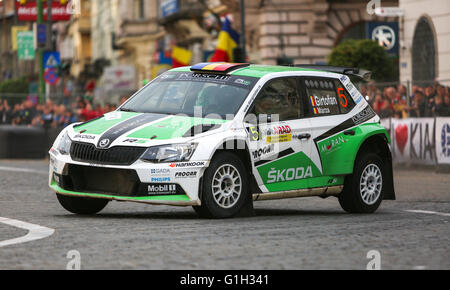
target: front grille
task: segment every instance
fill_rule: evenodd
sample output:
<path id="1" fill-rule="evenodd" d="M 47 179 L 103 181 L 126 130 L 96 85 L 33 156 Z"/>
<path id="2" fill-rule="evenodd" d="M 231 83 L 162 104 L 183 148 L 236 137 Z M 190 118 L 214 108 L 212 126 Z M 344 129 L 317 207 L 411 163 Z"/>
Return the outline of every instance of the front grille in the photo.
<path id="1" fill-rule="evenodd" d="M 86 192 L 108 194 L 112 194 L 122 196 L 132 196 L 138 194 L 140 191 L 140 182 L 136 172 L 134 170 L 94 167 L 84 166 L 69 164 L 67 176 L 63 176 L 61 183 L 62 188 L 73 191 L 82 192 Z"/>
<path id="2" fill-rule="evenodd" d="M 92 193 L 128 197 L 143 197 L 169 195 L 186 195 L 186 193 L 179 184 L 155 183 L 142 183 L 139 178 L 135 170 L 87 166 L 68 164 L 67 175 L 60 175 L 56 174 L 54 180 L 59 186 L 65 190 L 82 193 Z M 160 189 L 168 186 L 175 186 L 176 192 L 162 193 Z"/>
<path id="3" fill-rule="evenodd" d="M 99 149 L 95 147 L 95 145 L 87 143 L 73 142 L 71 146 L 70 154 L 72 159 L 76 161 L 83 162 L 99 164 L 112 165 L 130 165 L 136 161 L 145 151 L 148 148 L 140 147 L 136 147 L 118 146 L 107 149 Z"/>

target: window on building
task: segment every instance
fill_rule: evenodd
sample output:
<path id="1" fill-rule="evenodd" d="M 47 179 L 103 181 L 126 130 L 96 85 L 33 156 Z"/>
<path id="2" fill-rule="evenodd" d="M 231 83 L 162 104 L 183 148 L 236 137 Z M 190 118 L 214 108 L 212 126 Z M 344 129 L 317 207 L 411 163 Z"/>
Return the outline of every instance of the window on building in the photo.
<path id="1" fill-rule="evenodd" d="M 144 19 L 145 17 L 145 0 L 134 0 L 134 8 L 133 6 L 134 11 L 134 15 L 135 19 L 140 20 Z"/>

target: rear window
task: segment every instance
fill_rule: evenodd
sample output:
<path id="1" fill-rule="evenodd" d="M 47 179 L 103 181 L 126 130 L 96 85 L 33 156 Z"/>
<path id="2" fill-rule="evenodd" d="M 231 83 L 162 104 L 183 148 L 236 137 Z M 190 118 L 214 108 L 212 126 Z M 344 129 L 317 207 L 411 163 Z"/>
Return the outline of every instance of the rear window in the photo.
<path id="1" fill-rule="evenodd" d="M 309 78 L 303 80 L 306 89 L 307 97 L 307 102 L 310 107 L 310 114 L 315 117 L 332 115 L 345 114 L 349 112 L 353 109 L 354 105 L 353 99 L 350 96 L 346 90 L 338 80 L 325 78 Z"/>

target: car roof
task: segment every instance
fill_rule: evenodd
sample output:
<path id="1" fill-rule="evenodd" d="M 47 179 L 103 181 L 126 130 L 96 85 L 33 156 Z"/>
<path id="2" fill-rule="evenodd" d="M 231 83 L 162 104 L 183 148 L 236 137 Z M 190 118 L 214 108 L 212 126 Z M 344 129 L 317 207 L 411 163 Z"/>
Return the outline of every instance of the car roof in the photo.
<path id="1" fill-rule="evenodd" d="M 315 72 L 319 71 L 326 72 L 318 69 L 302 68 L 286 66 L 264 65 L 260 65 L 250 64 L 249 66 L 241 68 L 237 68 L 237 69 L 229 73 L 229 75 L 244 76 L 255 77 L 260 78 L 266 75 L 273 73 L 285 72 L 300 71 L 315 71 Z M 191 71 L 190 65 L 185 67 L 176 68 L 169 71 L 173 72 L 184 72 Z M 209 73 L 206 71 L 202 73 Z M 211 73 L 215 73 L 212 70 Z"/>

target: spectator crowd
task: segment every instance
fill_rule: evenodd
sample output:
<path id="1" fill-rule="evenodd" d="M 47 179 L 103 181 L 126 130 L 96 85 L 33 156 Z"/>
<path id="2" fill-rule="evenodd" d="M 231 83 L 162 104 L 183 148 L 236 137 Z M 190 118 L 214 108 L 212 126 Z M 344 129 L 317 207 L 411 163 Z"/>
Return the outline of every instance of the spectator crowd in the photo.
<path id="1" fill-rule="evenodd" d="M 395 86 L 385 87 L 381 90 L 377 87 L 376 83 L 372 82 L 361 87 L 361 93 L 369 98 L 369 102 L 377 113 L 382 118 L 387 118 L 392 117 L 396 118 L 419 117 L 427 117 L 450 116 L 450 102 L 449 87 L 438 84 L 425 86 L 426 87 L 413 86 L 410 95 L 408 96 L 406 87 L 402 84 Z"/>
<path id="2" fill-rule="evenodd" d="M 381 90 L 374 81 L 367 85 L 363 85 L 360 90 L 363 96 L 367 96 L 370 104 L 381 118 L 433 117 L 438 116 L 450 116 L 450 102 L 449 87 L 437 84 L 424 87 L 412 86 L 411 96 L 408 96 L 406 87 L 403 85 L 385 87 Z M 49 100 L 42 104 L 35 103 L 31 99 L 27 99 L 21 102 L 10 106 L 7 100 L 0 98 L 0 125 L 22 125 L 34 127 L 51 128 L 63 128 L 75 122 L 82 122 L 91 120 L 101 116 L 106 113 L 116 110 L 117 106 L 113 104 L 95 105 L 87 98 L 79 97 L 68 106 L 61 104 L 56 104 Z M 120 103 L 125 102 L 125 97 L 121 99 Z"/>
<path id="3" fill-rule="evenodd" d="M 63 128 L 75 122 L 82 122 L 91 120 L 101 116 L 106 113 L 116 110 L 117 106 L 113 104 L 107 104 L 103 106 L 95 105 L 87 98 L 78 97 L 75 102 L 72 103 L 68 106 L 61 104 L 57 104 L 49 100 L 43 104 L 35 103 L 32 99 L 27 99 L 19 103 L 10 106 L 7 100 L 0 99 L 0 125 L 21 125 L 33 127 L 52 128 Z M 123 98 L 121 102 L 125 101 L 127 99 Z"/>

